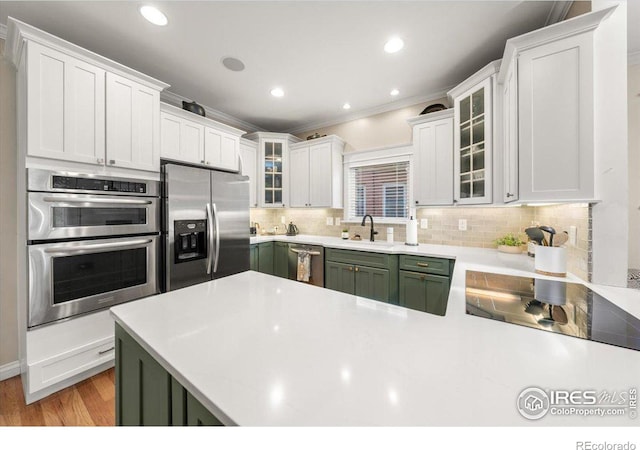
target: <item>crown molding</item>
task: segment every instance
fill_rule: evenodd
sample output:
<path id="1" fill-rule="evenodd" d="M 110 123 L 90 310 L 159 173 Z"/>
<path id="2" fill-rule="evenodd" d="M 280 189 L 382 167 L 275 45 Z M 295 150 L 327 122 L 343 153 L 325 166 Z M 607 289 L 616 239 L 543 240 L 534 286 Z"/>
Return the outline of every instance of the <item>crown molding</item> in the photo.
<path id="1" fill-rule="evenodd" d="M 0 39 L 6 40 L 7 36 L 7 25 L 0 23 Z"/>
<path id="2" fill-rule="evenodd" d="M 551 25 L 562 21 L 565 19 L 573 2 L 571 1 L 554 1 L 551 9 L 546 19 L 545 26 Z"/>
<path id="3" fill-rule="evenodd" d="M 497 74 L 500 68 L 501 60 L 496 60 L 489 63 L 453 88 L 448 91 L 447 95 L 451 101 L 478 84 L 491 77 Z"/>
<path id="4" fill-rule="evenodd" d="M 630 66 L 640 64 L 640 51 L 636 51 L 634 52 L 628 53 L 628 65 Z"/>
<path id="5" fill-rule="evenodd" d="M 362 109 L 334 119 L 324 121 L 312 122 L 294 127 L 283 132 L 287 133 L 296 134 L 324 128 L 383 113 L 422 103 L 441 99 L 447 97 L 447 91 L 453 86 L 449 86 L 431 94 L 409 97 L 374 107 L 370 108 Z"/>
<path id="6" fill-rule="evenodd" d="M 161 101 L 160 105 L 161 111 L 166 112 L 171 114 L 199 124 L 221 130 L 239 137 L 245 134 L 245 131 L 214 120 L 210 117 L 204 117 L 185 110 L 180 107 Z"/>
<path id="7" fill-rule="evenodd" d="M 345 146 L 346 142 L 338 136 L 334 135 L 329 135 L 318 138 L 304 140 L 290 145 L 289 149 L 291 150 L 297 148 L 303 147 L 306 145 L 316 145 L 324 143 L 330 143 Z"/>
<path id="8" fill-rule="evenodd" d="M 212 119 L 237 129 L 245 130 L 248 133 L 259 131 L 265 131 L 265 130 L 251 123 L 242 120 L 218 110 L 212 108 L 204 105 L 201 105 L 204 109 L 207 118 Z M 192 100 L 168 90 L 164 90 L 161 94 L 161 101 L 178 108 L 182 108 L 182 101 L 192 102 Z"/>
<path id="9" fill-rule="evenodd" d="M 444 110 L 433 112 L 409 118 L 406 120 L 409 125 L 413 126 L 424 123 L 454 117 L 454 108 L 449 108 Z"/>
<path id="10" fill-rule="evenodd" d="M 159 91 L 166 89 L 170 85 L 159 80 L 74 44 L 42 30 L 10 17 L 8 17 L 7 38 L 5 45 L 5 54 L 14 65 L 18 67 L 28 41 L 37 43 L 46 47 L 53 48 L 79 60 L 84 61 L 108 71 L 135 81 L 143 85 Z"/>
<path id="11" fill-rule="evenodd" d="M 262 140 L 279 139 L 286 140 L 289 145 L 292 145 L 304 141 L 293 134 L 282 132 L 259 131 L 246 134 L 242 138 L 255 141 L 262 139 Z"/>

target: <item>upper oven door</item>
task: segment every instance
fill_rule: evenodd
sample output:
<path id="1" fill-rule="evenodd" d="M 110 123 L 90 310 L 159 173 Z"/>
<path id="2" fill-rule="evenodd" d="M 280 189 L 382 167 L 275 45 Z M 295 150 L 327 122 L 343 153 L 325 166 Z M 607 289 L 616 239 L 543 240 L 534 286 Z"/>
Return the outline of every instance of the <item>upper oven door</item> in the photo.
<path id="1" fill-rule="evenodd" d="M 28 241 L 42 240 L 108 236 L 147 233 L 155 233 L 159 231 L 159 217 L 158 198 L 78 194 L 29 192 Z"/>

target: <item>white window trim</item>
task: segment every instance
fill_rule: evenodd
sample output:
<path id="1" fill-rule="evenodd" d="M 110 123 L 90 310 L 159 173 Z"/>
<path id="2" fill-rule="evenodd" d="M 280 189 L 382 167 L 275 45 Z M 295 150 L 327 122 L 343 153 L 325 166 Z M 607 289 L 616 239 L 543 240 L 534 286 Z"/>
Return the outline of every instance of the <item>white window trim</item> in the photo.
<path id="1" fill-rule="evenodd" d="M 343 153 L 343 216 L 342 223 L 353 224 L 360 224 L 361 220 L 354 219 L 347 217 L 349 201 L 349 190 L 347 186 L 349 178 L 349 171 L 351 168 L 362 167 L 372 165 L 395 163 L 409 161 L 409 171 L 411 178 L 413 175 L 413 144 L 407 144 L 398 146 L 390 146 L 359 151 Z M 409 218 L 375 218 L 375 223 L 386 224 L 395 224 L 404 225 L 408 222 Z M 409 216 L 414 215 L 412 206 L 413 196 L 413 183 L 408 183 L 407 190 L 407 199 L 409 210 Z"/>

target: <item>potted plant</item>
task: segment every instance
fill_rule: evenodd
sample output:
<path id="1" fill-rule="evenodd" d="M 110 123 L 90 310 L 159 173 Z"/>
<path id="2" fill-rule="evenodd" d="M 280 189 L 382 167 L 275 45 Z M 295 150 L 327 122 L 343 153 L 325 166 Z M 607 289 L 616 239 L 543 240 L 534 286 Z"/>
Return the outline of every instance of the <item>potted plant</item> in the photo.
<path id="1" fill-rule="evenodd" d="M 344 228 L 342 231 L 341 235 L 342 239 L 348 239 L 349 237 L 349 235 L 348 228 Z"/>
<path id="2" fill-rule="evenodd" d="M 519 254 L 523 251 L 522 246 L 527 244 L 517 236 L 511 233 L 509 233 L 495 241 L 498 251 L 506 253 Z"/>

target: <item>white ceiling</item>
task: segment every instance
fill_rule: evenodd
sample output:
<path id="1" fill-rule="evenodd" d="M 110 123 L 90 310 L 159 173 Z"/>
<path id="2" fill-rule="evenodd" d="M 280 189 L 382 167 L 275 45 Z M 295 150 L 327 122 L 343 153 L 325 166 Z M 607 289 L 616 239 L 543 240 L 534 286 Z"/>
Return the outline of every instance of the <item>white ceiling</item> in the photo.
<path id="1" fill-rule="evenodd" d="M 163 28 L 147 23 L 137 11 L 144 1 L 1 2 L 0 6 L 0 23 L 6 23 L 7 16 L 11 16 L 168 83 L 171 91 L 270 131 L 305 131 L 327 122 L 352 117 L 354 113 L 417 103 L 458 83 L 490 61 L 501 57 L 506 39 L 546 25 L 553 1 L 459 1 L 293 2 L 274 1 L 243 2 L 191 1 L 151 2 L 168 16 L 169 24 Z M 393 35 L 402 36 L 406 47 L 397 54 L 387 54 L 382 50 L 386 39 Z M 244 72 L 231 72 L 220 61 L 227 56 L 239 57 L 246 65 Z M 284 98 L 273 98 L 268 91 L 276 85 L 286 90 Z M 394 99 L 388 94 L 392 88 L 398 88 L 401 94 Z M 342 104 L 349 101 L 352 111 L 343 111 Z"/>

